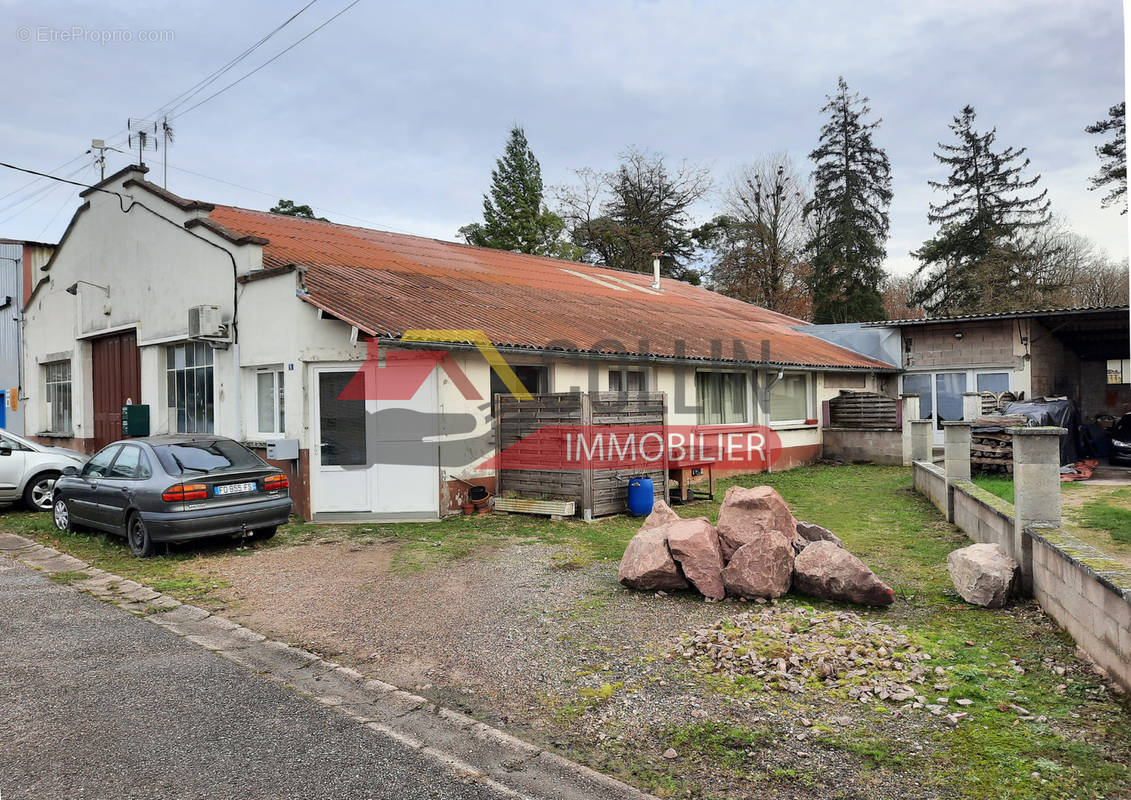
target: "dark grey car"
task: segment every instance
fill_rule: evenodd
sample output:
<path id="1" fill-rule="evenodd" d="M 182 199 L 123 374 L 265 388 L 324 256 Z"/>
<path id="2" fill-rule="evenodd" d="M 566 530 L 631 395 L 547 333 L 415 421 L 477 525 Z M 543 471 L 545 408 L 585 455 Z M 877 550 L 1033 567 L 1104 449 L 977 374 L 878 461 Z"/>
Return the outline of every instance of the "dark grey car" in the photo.
<path id="1" fill-rule="evenodd" d="M 101 449 L 81 469 L 67 468 L 54 485 L 53 504 L 55 526 L 62 530 L 90 527 L 126 536 L 133 554 L 142 557 L 153 555 L 155 542 L 175 542 L 234 533 L 252 534 L 261 539 L 270 538 L 288 519 L 292 507 L 287 476 L 232 439 L 210 435 L 182 434 L 121 440 Z"/>

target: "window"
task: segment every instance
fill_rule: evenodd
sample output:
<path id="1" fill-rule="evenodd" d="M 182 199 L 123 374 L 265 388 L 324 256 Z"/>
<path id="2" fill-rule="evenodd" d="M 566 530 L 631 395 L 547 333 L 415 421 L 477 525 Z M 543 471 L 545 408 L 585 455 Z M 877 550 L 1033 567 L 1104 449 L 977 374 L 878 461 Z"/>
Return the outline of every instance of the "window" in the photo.
<path id="1" fill-rule="evenodd" d="M 1125 359 L 1120 360 L 1116 359 L 1107 360 L 1106 376 L 1107 374 L 1107 384 L 1124 384 L 1131 383 L 1131 360 Z"/>
<path id="2" fill-rule="evenodd" d="M 646 375 L 644 371 L 621 369 L 614 369 L 609 371 L 609 391 L 616 392 L 629 392 L 646 391 Z"/>
<path id="3" fill-rule="evenodd" d="M 941 430 L 943 421 L 959 421 L 963 419 L 963 395 L 967 388 L 967 375 L 963 373 L 935 373 L 935 380 L 936 412 L 937 428 Z"/>
<path id="4" fill-rule="evenodd" d="M 256 385 L 255 389 L 256 403 L 256 430 L 260 433 L 274 433 L 281 434 L 285 432 L 284 417 L 283 371 L 279 370 L 261 370 L 256 372 Z"/>
<path id="5" fill-rule="evenodd" d="M 803 421 L 810 418 L 810 382 L 809 375 L 805 373 L 786 373 L 770 387 L 770 422 L 794 422 Z"/>
<path id="6" fill-rule="evenodd" d="M 903 394 L 915 394 L 919 396 L 919 419 L 931 419 L 933 415 L 931 374 L 916 373 L 903 375 Z"/>
<path id="7" fill-rule="evenodd" d="M 83 467 L 80 474 L 85 477 L 105 477 L 113 460 L 122 446 L 117 444 L 113 444 L 96 453 Z"/>
<path id="8" fill-rule="evenodd" d="M 71 433 L 72 428 L 71 415 L 71 361 L 60 361 L 44 365 L 46 384 L 45 396 L 49 411 L 47 417 L 48 431 L 55 433 Z"/>
<path id="9" fill-rule="evenodd" d="M 700 425 L 743 423 L 747 421 L 746 387 L 746 374 L 738 372 L 697 372 L 695 378 L 698 415 L 697 420 Z"/>
<path id="10" fill-rule="evenodd" d="M 177 475 L 246 469 L 259 469 L 268 465 L 253 453 L 237 443 L 226 439 L 216 439 L 155 446 L 154 450 L 161 464 L 170 475 Z"/>
<path id="11" fill-rule="evenodd" d="M 213 350 L 205 343 L 199 341 L 167 347 L 167 399 L 171 424 L 175 423 L 175 431 L 185 433 L 210 433 L 214 431 L 213 381 Z"/>
<path id="12" fill-rule="evenodd" d="M 0 447 L 14 451 L 30 451 L 31 448 L 17 440 L 8 436 L 0 434 Z"/>
<path id="13" fill-rule="evenodd" d="M 124 445 L 107 474 L 106 478 L 131 479 L 146 479 L 152 476 L 147 457 L 138 446 Z"/>
<path id="14" fill-rule="evenodd" d="M 532 394 L 545 393 L 549 391 L 549 376 L 547 367 L 538 365 L 512 365 L 512 369 L 523 386 Z M 495 395 L 509 393 L 509 389 L 494 369 L 491 369 L 491 390 L 492 402 Z"/>
<path id="15" fill-rule="evenodd" d="M 1009 390 L 1009 373 L 1003 372 L 995 373 L 981 373 L 976 375 L 976 388 L 978 392 L 990 392 L 998 394 Z"/>

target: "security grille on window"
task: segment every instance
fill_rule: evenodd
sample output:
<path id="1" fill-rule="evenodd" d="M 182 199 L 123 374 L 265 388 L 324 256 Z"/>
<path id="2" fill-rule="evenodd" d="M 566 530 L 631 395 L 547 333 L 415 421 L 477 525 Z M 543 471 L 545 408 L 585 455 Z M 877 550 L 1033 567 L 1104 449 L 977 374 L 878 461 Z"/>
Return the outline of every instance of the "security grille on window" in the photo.
<path id="1" fill-rule="evenodd" d="M 284 416 L 283 372 L 279 370 L 261 370 L 256 373 L 257 423 L 257 430 L 261 433 L 281 433 L 285 431 Z"/>
<path id="2" fill-rule="evenodd" d="M 609 371 L 609 391 L 614 392 L 634 392 L 646 390 L 645 371 L 615 369 Z"/>
<path id="3" fill-rule="evenodd" d="M 61 361 L 45 365 L 46 392 L 45 397 L 50 409 L 49 431 L 56 433 L 70 433 L 72 429 L 71 414 L 71 365 L 69 361 Z"/>
<path id="4" fill-rule="evenodd" d="M 728 372 L 697 372 L 696 376 L 697 416 L 698 424 L 728 424 L 743 423 L 747 421 L 746 392 L 746 377 L 744 373 Z"/>
<path id="5" fill-rule="evenodd" d="M 170 416 L 175 418 L 176 432 L 191 433 L 214 433 L 213 376 L 213 350 L 206 344 L 199 341 L 167 347 L 167 394 Z"/>
<path id="6" fill-rule="evenodd" d="M 786 373 L 782 378 L 774 383 L 770 390 L 770 422 L 800 422 L 809 418 L 809 376 L 804 373 Z"/>

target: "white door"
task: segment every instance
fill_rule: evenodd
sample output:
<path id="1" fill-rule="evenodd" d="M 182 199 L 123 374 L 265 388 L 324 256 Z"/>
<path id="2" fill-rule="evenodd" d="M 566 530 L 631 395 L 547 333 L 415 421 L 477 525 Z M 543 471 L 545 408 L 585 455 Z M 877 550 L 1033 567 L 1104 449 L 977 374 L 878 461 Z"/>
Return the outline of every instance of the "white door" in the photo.
<path id="1" fill-rule="evenodd" d="M 375 513 L 434 517 L 439 515 L 439 445 L 437 441 L 438 388 L 435 369 L 430 372 L 408 400 L 399 397 L 413 390 L 419 374 L 417 366 L 392 362 L 376 370 L 381 389 L 372 385 L 374 373 L 351 368 L 317 370 L 316 441 L 318 452 L 314 468 L 317 472 L 312 487 L 312 508 L 316 513 L 337 512 L 366 514 Z M 339 397 L 352 379 L 350 395 L 369 399 L 344 400 Z M 397 395 L 396 399 L 375 399 L 384 394 Z"/>
<path id="2" fill-rule="evenodd" d="M 987 391 L 998 392 L 1010 390 L 1010 373 L 1004 370 L 984 371 L 970 371 L 963 372 L 909 373 L 903 374 L 903 393 L 919 395 L 920 419 L 935 419 L 934 432 L 934 442 L 940 445 L 943 441 L 942 421 L 963 419 L 963 393 L 969 391 Z"/>

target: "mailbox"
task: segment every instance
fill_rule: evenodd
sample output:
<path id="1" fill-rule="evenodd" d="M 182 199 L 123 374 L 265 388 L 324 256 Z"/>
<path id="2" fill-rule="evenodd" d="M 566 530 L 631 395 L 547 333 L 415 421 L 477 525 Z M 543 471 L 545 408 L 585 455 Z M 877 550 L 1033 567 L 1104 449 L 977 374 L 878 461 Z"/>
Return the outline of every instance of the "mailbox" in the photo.
<path id="1" fill-rule="evenodd" d="M 276 460 L 280 461 L 291 460 L 297 460 L 299 457 L 299 443 L 298 439 L 275 439 L 266 442 L 266 458 L 269 460 Z"/>
<path id="2" fill-rule="evenodd" d="M 122 406 L 121 414 L 122 426 L 122 435 L 132 437 L 142 437 L 150 435 L 150 426 L 149 405 L 143 404 L 130 404 Z"/>

